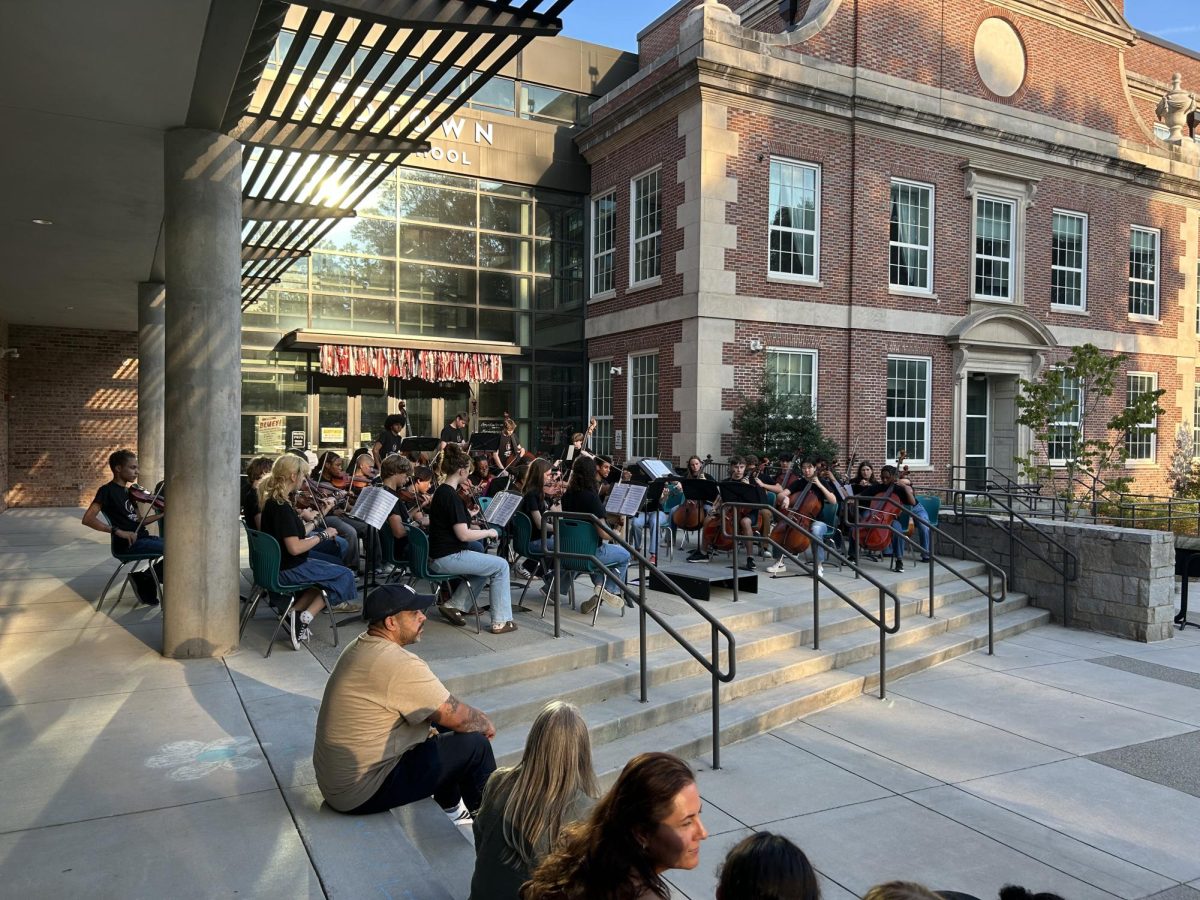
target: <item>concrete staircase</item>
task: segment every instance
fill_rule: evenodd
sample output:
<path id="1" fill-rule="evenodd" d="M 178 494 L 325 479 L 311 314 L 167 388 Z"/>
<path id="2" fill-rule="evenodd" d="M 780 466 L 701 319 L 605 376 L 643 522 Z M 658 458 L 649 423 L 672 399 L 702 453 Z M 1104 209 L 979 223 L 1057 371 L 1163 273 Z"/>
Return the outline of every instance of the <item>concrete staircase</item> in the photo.
<path id="1" fill-rule="evenodd" d="M 560 698 L 577 704 L 590 727 L 597 773 L 607 785 L 630 757 L 645 750 L 665 750 L 687 758 L 712 758 L 711 677 L 685 650 L 651 624 L 647 639 L 648 703 L 640 703 L 637 637 L 617 637 L 590 647 L 557 647 L 553 641 L 533 655 L 527 649 L 486 654 L 475 666 L 459 664 L 458 673 L 443 679 L 450 691 L 489 713 L 498 728 L 494 748 L 500 766 L 518 761 L 530 721 L 547 701 Z M 820 649 L 813 650 L 811 581 L 796 578 L 795 599 L 737 607 L 717 598 L 711 607 L 736 637 L 736 678 L 720 688 L 721 743 L 726 753 L 737 753 L 730 745 L 879 686 L 879 630 L 839 598 L 823 590 L 820 611 Z M 934 618 L 928 618 L 928 576 L 923 568 L 896 580 L 894 588 L 901 600 L 901 631 L 886 638 L 887 678 L 909 674 L 987 645 L 987 602 L 978 592 L 942 568 L 935 573 Z M 1047 612 L 1027 607 L 1025 595 L 1013 594 L 995 609 L 997 640 L 1049 621 Z M 845 580 L 838 585 L 866 609 L 878 608 L 878 591 L 865 583 Z M 711 642 L 708 624 L 698 621 L 678 629 L 706 655 Z M 956 569 L 980 583 L 987 581 L 982 564 L 957 562 Z"/>
<path id="2" fill-rule="evenodd" d="M 712 760 L 711 677 L 665 633 L 648 624 L 649 702 L 639 703 L 639 656 L 635 616 L 629 614 L 606 632 L 570 625 L 591 640 L 540 641 L 534 653 L 525 645 L 458 659 L 442 679 L 452 692 L 489 713 L 498 728 L 494 748 L 500 766 L 517 763 L 533 716 L 552 698 L 577 703 L 591 730 L 595 765 L 604 787 L 610 784 L 630 757 L 647 750 L 668 750 L 686 758 Z M 813 650 L 811 580 L 768 581 L 775 590 L 734 606 L 723 591 L 709 607 L 736 636 L 736 678 L 721 687 L 721 743 L 726 760 L 737 755 L 737 741 L 768 731 L 823 708 L 879 688 L 879 631 L 840 599 L 822 589 L 820 606 L 821 648 Z M 977 591 L 942 569 L 935 574 L 934 617 L 929 619 L 927 569 L 884 577 L 901 599 L 901 630 L 886 639 L 886 668 L 888 680 L 910 674 L 987 645 L 987 605 Z M 394 842 L 405 895 L 423 900 L 466 900 L 475 860 L 469 830 L 454 825 L 431 799 L 397 809 L 377 823 L 378 839 Z M 325 882 L 329 897 L 356 895 L 368 859 L 343 841 L 314 850 L 346 869 L 345 876 Z M 1024 595 L 1012 594 L 994 610 L 996 640 L 1048 622 L 1048 613 L 1027 606 Z M 866 609 L 878 608 L 878 592 L 863 582 L 842 578 L 837 585 Z M 709 627 L 688 610 L 677 617 L 691 623 L 676 627 L 698 647 L 710 647 Z M 958 571 L 982 584 L 987 579 L 981 564 L 955 563 Z M 780 584 L 794 599 L 780 599 Z"/>

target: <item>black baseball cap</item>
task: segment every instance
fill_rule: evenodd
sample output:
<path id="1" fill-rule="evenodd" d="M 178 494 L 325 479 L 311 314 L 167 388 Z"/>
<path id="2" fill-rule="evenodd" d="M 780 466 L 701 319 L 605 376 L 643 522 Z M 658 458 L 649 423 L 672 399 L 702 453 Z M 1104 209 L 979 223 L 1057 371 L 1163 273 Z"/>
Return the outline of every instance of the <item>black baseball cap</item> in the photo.
<path id="1" fill-rule="evenodd" d="M 385 584 L 375 589 L 366 599 L 363 609 L 363 619 L 369 623 L 378 622 L 401 611 L 424 611 L 436 601 L 435 595 L 417 593 L 411 586 L 399 584 Z"/>

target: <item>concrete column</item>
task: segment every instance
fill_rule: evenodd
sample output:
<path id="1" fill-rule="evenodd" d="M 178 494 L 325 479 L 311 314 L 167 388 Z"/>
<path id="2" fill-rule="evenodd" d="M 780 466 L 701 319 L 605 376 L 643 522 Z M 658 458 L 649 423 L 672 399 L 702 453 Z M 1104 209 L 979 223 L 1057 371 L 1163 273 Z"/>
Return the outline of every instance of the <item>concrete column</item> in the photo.
<path id="1" fill-rule="evenodd" d="M 152 487 L 163 477 L 164 395 L 164 284 L 156 282 L 142 282 L 138 286 L 138 452 L 141 484 Z"/>
<path id="2" fill-rule="evenodd" d="M 179 128 L 165 136 L 165 256 L 169 302 L 165 317 L 165 462 L 167 495 L 165 594 L 163 655 L 178 658 L 218 656 L 237 649 L 239 578 L 240 328 L 241 145 L 226 136 L 204 130 Z"/>

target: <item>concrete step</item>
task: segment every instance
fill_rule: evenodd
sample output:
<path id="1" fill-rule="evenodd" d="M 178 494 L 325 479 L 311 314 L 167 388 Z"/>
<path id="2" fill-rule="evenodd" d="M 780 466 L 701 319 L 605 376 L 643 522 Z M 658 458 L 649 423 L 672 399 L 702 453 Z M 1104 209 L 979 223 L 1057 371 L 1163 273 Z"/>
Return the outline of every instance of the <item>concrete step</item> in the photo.
<path id="1" fill-rule="evenodd" d="M 599 675 L 593 692 L 585 702 L 577 702 L 591 733 L 595 751 L 608 742 L 618 742 L 647 729 L 657 728 L 711 709 L 712 677 L 696 665 L 692 674 L 651 685 L 645 705 L 638 700 L 638 670 L 631 661 L 629 670 L 603 684 Z M 819 651 L 807 646 L 795 646 L 739 661 L 735 680 L 721 686 L 722 709 L 740 707 L 743 699 L 789 685 L 804 695 L 812 678 L 876 658 L 880 649 L 877 629 L 859 629 L 823 640 Z M 916 617 L 903 622 L 900 632 L 887 638 L 888 661 L 894 653 L 950 631 L 982 624 L 986 640 L 987 601 L 976 596 L 951 605 L 934 618 Z M 483 708 L 507 721 L 502 731 L 500 724 L 493 748 L 501 765 L 518 761 L 530 718 L 551 699 L 573 699 L 548 684 L 549 691 L 538 695 L 531 692 L 521 699 L 518 710 Z M 1013 615 L 1025 606 L 1024 595 L 1014 595 L 1004 605 L 1004 615 Z M 823 684 L 821 677 L 812 683 Z"/>
<path id="2" fill-rule="evenodd" d="M 574 622 L 577 640 L 549 642 L 532 655 L 527 647 L 517 647 L 455 660 L 455 673 L 443 678 L 443 682 L 454 695 L 468 698 L 483 690 L 626 659 L 637 660 L 639 653 L 636 618 L 627 610 L 628 625 L 614 627 L 615 637 L 603 636 L 578 620 Z M 735 633 L 770 622 L 806 617 L 811 620 L 812 610 L 811 580 L 796 578 L 797 592 L 783 601 L 764 604 L 748 601 L 744 610 L 731 608 L 725 599 L 718 598 L 704 607 L 720 617 L 723 625 Z M 710 626 L 698 616 L 689 613 L 682 617 L 687 623 L 673 626 L 696 647 L 710 646 Z M 866 609 L 878 608 L 878 590 L 867 583 L 837 582 L 842 591 Z M 899 594 L 914 596 L 927 589 L 928 577 L 923 567 L 920 572 L 907 573 L 891 587 Z M 674 639 L 651 621 L 647 626 L 647 652 L 678 646 Z M 959 572 L 983 584 L 985 568 L 979 563 L 959 563 L 955 565 Z M 821 610 L 845 609 L 848 605 L 826 589 L 822 589 Z M 937 568 L 934 577 L 935 587 L 951 583 L 967 588 L 952 572 Z"/>

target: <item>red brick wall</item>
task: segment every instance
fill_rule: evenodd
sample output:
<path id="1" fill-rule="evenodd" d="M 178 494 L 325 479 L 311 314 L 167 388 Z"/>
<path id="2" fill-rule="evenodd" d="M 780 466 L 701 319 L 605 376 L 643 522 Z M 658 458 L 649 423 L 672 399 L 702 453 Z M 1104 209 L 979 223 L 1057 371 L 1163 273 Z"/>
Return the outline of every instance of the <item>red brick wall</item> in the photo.
<path id="1" fill-rule="evenodd" d="M 638 42 L 639 67 L 644 67 L 652 63 L 667 51 L 675 47 L 678 41 L 680 27 L 697 3 L 683 2 L 668 16 L 651 30 L 640 36 Z"/>
<path id="2" fill-rule="evenodd" d="M 622 368 L 622 375 L 612 375 L 613 405 L 613 430 L 623 430 L 624 438 L 621 450 L 614 451 L 614 457 L 619 463 L 627 459 L 629 444 L 628 402 L 629 354 L 658 350 L 658 457 L 679 463 L 693 452 L 694 448 L 673 448 L 673 437 L 680 429 L 680 416 L 674 400 L 675 389 L 681 387 L 681 372 L 674 359 L 675 345 L 681 341 L 681 322 L 667 322 L 652 329 L 642 329 L 590 340 L 587 350 L 589 360 L 612 359 L 612 365 Z"/>
<path id="3" fill-rule="evenodd" d="M 20 358 L 9 362 L 8 447 L 6 500 L 9 507 L 81 507 L 89 504 L 98 486 L 110 478 L 105 459 L 114 449 L 137 448 L 137 333 L 11 325 L 8 344 L 19 349 Z"/>

